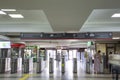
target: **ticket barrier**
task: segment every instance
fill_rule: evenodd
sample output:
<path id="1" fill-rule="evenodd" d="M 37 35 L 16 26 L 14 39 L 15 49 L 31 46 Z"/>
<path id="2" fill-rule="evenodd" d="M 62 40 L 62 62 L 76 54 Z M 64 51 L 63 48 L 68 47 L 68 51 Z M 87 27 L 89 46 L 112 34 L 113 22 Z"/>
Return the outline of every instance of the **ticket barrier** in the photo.
<path id="1" fill-rule="evenodd" d="M 11 73 L 17 73 L 18 71 L 22 71 L 22 58 L 11 58 Z M 7 66 L 9 70 L 9 65 L 7 65 Z M 8 61 L 7 63 L 9 63 Z"/>
<path id="2" fill-rule="evenodd" d="M 62 73 L 65 73 L 65 57 L 62 57 L 62 61 L 61 66 Z"/>
<path id="3" fill-rule="evenodd" d="M 0 73 L 5 73 L 5 60 L 7 59 L 3 58 L 0 58 Z"/>
<path id="4" fill-rule="evenodd" d="M 37 73 L 41 73 L 42 71 L 42 64 L 41 66 L 42 61 L 41 58 L 37 58 Z"/>
<path id="5" fill-rule="evenodd" d="M 104 73 L 104 66 L 103 59 L 100 64 L 100 73 Z"/>
<path id="6" fill-rule="evenodd" d="M 74 58 L 73 61 L 73 73 L 77 73 L 77 58 Z"/>
<path id="7" fill-rule="evenodd" d="M 33 58 L 28 58 L 24 59 L 24 73 L 28 73 L 33 70 Z"/>
<path id="8" fill-rule="evenodd" d="M 17 58 L 12 58 L 11 61 L 11 73 L 17 73 Z"/>
<path id="9" fill-rule="evenodd" d="M 24 59 L 24 73 L 29 73 L 29 59 Z"/>
<path id="10" fill-rule="evenodd" d="M 55 59 L 51 58 L 49 60 L 49 73 L 53 73 L 54 72 L 53 68 L 54 70 L 54 60 Z"/>
<path id="11" fill-rule="evenodd" d="M 90 73 L 90 60 L 88 58 L 86 61 L 86 73 Z"/>

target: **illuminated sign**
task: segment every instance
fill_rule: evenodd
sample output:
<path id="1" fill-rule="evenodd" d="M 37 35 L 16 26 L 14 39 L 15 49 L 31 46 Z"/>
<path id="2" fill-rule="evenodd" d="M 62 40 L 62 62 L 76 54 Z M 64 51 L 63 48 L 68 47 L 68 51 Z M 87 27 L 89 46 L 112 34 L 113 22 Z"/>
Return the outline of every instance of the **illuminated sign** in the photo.
<path id="1" fill-rule="evenodd" d="M 0 48 L 11 48 L 10 41 L 3 41 L 1 42 L 0 43 Z"/>

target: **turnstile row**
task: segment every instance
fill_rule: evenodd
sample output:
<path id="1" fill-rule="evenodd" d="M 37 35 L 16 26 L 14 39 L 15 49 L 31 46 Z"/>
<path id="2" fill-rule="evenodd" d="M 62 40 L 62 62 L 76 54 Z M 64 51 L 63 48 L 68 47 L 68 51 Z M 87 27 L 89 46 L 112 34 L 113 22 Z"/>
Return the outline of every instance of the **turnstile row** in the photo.
<path id="1" fill-rule="evenodd" d="M 50 58 L 49 61 L 49 73 L 53 73 L 54 71 L 54 67 L 53 64 L 54 66 L 54 62 L 53 58 Z M 66 58 L 62 57 L 61 68 L 61 72 L 64 73 L 65 73 L 65 69 L 66 65 L 65 63 L 65 59 Z M 73 73 L 77 73 L 77 59 L 75 57 L 73 60 Z"/>
<path id="2" fill-rule="evenodd" d="M 23 71 L 24 73 L 28 73 L 33 70 L 33 66 L 31 65 L 33 65 L 33 63 L 32 59 L 24 59 L 23 67 Z M 21 66 L 19 65 L 18 64 L 18 59 L 17 58 L 13 58 L 12 60 L 11 58 L 11 73 L 17 73 L 18 71 L 18 66 Z M 6 59 L 2 58 L 0 60 L 0 73 L 5 73 L 5 60 Z M 54 71 L 54 60 L 55 59 L 51 58 L 49 60 L 49 73 L 53 73 Z M 41 58 L 38 58 L 37 61 L 37 73 L 41 73 L 42 71 L 42 66 L 41 62 L 42 64 Z M 65 58 L 64 57 L 62 58 L 61 69 L 62 71 L 60 72 L 64 73 L 65 71 Z M 73 72 L 76 73 L 77 71 L 77 59 L 72 60 L 74 61 L 73 66 Z M 21 64 L 22 66 L 22 62 L 21 60 Z M 30 67 L 32 66 L 32 68 Z M 21 68 L 20 70 L 22 70 Z"/>

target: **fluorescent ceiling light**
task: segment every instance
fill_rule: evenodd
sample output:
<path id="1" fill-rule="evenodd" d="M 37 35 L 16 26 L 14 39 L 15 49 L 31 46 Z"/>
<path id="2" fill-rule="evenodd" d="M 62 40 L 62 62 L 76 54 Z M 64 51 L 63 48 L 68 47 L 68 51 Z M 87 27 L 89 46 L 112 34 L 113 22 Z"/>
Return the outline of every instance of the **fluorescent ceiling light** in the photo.
<path id="1" fill-rule="evenodd" d="M 0 9 L 3 11 L 16 11 L 16 9 Z"/>
<path id="2" fill-rule="evenodd" d="M 119 17 L 120 17 L 120 13 L 116 13 L 114 14 L 110 17 L 114 17 L 112 18 L 117 17 L 115 18 Z"/>
<path id="3" fill-rule="evenodd" d="M 12 18 L 24 18 L 24 16 L 20 14 L 7 14 Z"/>
<path id="4" fill-rule="evenodd" d="M 120 39 L 120 37 L 114 37 L 111 39 Z"/>
<path id="5" fill-rule="evenodd" d="M 2 11 L 0 11 L 1 16 L 2 15 L 6 15 L 6 13 Z"/>

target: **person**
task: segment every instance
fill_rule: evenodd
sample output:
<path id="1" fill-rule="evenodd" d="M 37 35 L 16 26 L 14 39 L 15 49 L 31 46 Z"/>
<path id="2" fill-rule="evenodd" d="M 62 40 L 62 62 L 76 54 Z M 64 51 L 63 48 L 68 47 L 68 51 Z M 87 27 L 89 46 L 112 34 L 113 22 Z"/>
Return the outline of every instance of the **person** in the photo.
<path id="1" fill-rule="evenodd" d="M 94 71 L 96 74 L 100 72 L 100 65 L 102 61 L 101 60 L 101 53 L 100 55 L 101 51 L 99 49 L 98 51 L 94 56 Z"/>

